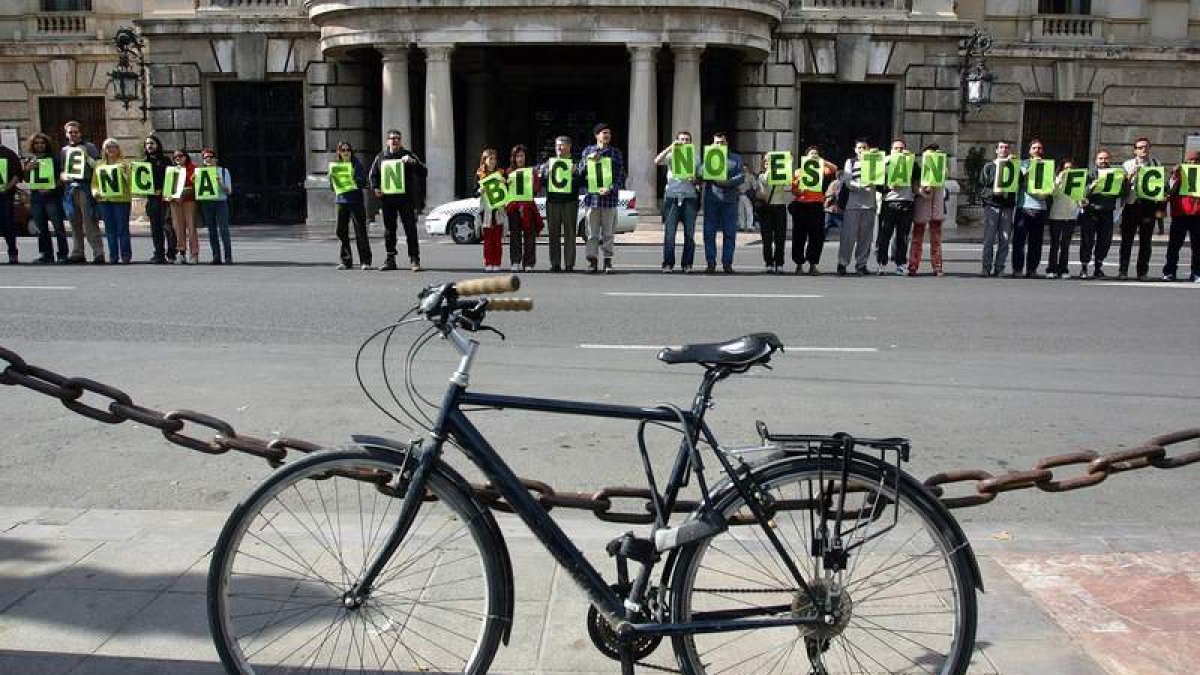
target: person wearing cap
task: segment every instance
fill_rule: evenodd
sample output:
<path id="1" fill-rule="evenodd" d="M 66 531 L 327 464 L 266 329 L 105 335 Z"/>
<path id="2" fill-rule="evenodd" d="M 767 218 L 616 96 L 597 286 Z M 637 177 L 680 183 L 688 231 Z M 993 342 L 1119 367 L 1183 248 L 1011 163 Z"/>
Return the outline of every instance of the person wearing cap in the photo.
<path id="1" fill-rule="evenodd" d="M 607 157 L 612 161 L 612 184 L 595 192 L 588 191 L 582 204 L 587 211 L 586 219 L 588 236 L 586 250 L 590 273 L 599 272 L 599 259 L 602 254 L 604 273 L 610 273 L 612 269 L 613 248 L 619 192 L 625 185 L 625 166 L 621 152 L 611 145 L 612 137 L 611 127 L 605 123 L 597 123 L 593 130 L 595 143 L 584 148 L 575 172 L 585 181 L 588 177 L 589 161 Z"/>

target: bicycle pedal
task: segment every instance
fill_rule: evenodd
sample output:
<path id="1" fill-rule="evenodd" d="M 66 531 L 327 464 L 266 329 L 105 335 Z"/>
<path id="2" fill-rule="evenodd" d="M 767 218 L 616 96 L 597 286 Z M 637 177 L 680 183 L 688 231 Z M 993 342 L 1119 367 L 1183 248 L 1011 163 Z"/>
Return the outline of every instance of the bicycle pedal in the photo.
<path id="1" fill-rule="evenodd" d="M 650 540 L 636 537 L 631 532 L 627 532 L 609 542 L 606 546 L 606 550 L 609 555 L 635 561 L 645 566 L 658 560 L 658 551 Z"/>
<path id="2" fill-rule="evenodd" d="M 666 551 L 725 531 L 728 526 L 724 519 L 717 514 L 705 513 L 698 517 L 683 523 L 676 527 L 660 529 L 654 533 L 654 543 L 658 551 Z"/>

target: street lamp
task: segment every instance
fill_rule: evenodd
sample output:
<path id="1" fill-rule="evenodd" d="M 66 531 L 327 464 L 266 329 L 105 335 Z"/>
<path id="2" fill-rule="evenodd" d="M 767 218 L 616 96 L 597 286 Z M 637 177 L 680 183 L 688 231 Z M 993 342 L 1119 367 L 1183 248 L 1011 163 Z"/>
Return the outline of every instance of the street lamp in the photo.
<path id="1" fill-rule="evenodd" d="M 965 121 L 969 110 L 979 111 L 984 105 L 991 102 L 991 89 L 994 78 L 987 68 L 985 59 L 992 47 L 992 37 L 977 28 L 971 36 L 963 39 L 960 44 L 962 55 L 962 67 L 960 79 L 960 121 Z"/>
<path id="2" fill-rule="evenodd" d="M 113 98 L 123 104 L 124 109 L 128 110 L 132 102 L 141 100 L 142 122 L 147 120 L 147 109 L 144 96 L 146 80 L 144 54 L 144 42 L 132 28 L 122 27 L 117 30 L 114 39 L 118 55 L 117 66 L 108 73 L 113 93 Z"/>

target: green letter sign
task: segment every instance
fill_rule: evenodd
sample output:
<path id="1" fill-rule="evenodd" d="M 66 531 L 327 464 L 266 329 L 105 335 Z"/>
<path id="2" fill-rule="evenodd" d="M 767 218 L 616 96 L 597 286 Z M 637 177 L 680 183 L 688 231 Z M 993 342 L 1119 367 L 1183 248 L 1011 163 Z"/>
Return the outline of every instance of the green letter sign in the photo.
<path id="1" fill-rule="evenodd" d="M 550 193 L 573 193 L 572 176 L 573 165 L 571 160 L 563 158 L 553 158 L 548 161 L 547 168 L 547 191 Z"/>
<path id="2" fill-rule="evenodd" d="M 1162 166 L 1142 166 L 1135 176 L 1135 193 L 1138 199 L 1160 202 L 1166 200 L 1166 168 Z"/>
<path id="3" fill-rule="evenodd" d="M 495 172 L 483 178 L 480 182 L 480 186 L 481 194 L 488 208 L 493 209 L 501 208 L 508 200 L 507 184 L 503 176 L 500 172 Z"/>
<path id="4" fill-rule="evenodd" d="M 1181 181 L 1180 194 L 1185 196 L 1200 197 L 1200 164 L 1184 164 L 1180 166 Z"/>
<path id="5" fill-rule="evenodd" d="M 887 183 L 889 187 L 904 187 L 911 186 L 914 163 L 914 154 L 905 150 L 904 152 L 890 154 L 887 159 Z"/>
<path id="6" fill-rule="evenodd" d="M 886 178 L 885 171 L 885 156 L 883 152 L 878 150 L 869 150 L 863 153 L 860 163 L 860 182 L 865 185 L 876 186 L 884 184 Z"/>
<path id="7" fill-rule="evenodd" d="M 381 186 L 381 192 L 386 195 L 401 195 L 406 193 L 404 162 L 399 159 L 390 159 L 384 160 L 380 163 Z"/>
<path id="8" fill-rule="evenodd" d="M 1018 159 L 1013 158 L 1006 160 L 996 160 L 996 177 L 994 187 L 1001 192 L 1006 193 L 1011 193 L 1019 191 L 1020 181 L 1020 168 Z"/>
<path id="9" fill-rule="evenodd" d="M 1125 180 L 1125 174 L 1122 168 L 1108 168 L 1099 170 L 1099 174 L 1093 190 L 1094 193 L 1104 196 L 1118 196 L 1121 194 Z"/>
<path id="10" fill-rule="evenodd" d="M 533 201 L 533 171 L 531 168 L 511 169 L 508 175 L 508 181 L 509 201 Z"/>
<path id="11" fill-rule="evenodd" d="M 588 160 L 587 168 L 588 178 L 588 191 L 591 193 L 599 193 L 602 189 L 609 188 L 613 185 L 614 179 L 611 157 L 602 157 L 597 160 Z"/>
<path id="12" fill-rule="evenodd" d="M 8 183 L 9 173 L 8 161 L 4 158 L 0 158 L 0 185 L 4 185 Z"/>
<path id="13" fill-rule="evenodd" d="M 329 180 L 332 188 L 337 195 L 344 194 L 354 190 L 358 187 L 354 178 L 353 171 L 353 165 L 349 162 L 331 162 L 328 166 L 328 170 Z"/>
<path id="14" fill-rule="evenodd" d="M 69 180 L 79 180 L 83 179 L 87 162 L 87 157 L 85 149 L 81 147 L 71 147 L 66 150 L 64 158 L 64 175 Z"/>
<path id="15" fill-rule="evenodd" d="M 728 177 L 728 146 L 718 144 L 704 147 L 701 177 L 706 181 L 725 181 Z"/>
<path id="16" fill-rule="evenodd" d="M 104 164 L 96 166 L 96 171 L 99 195 L 104 199 L 111 200 L 122 196 L 124 177 L 122 164 Z"/>
<path id="17" fill-rule="evenodd" d="M 821 190 L 821 184 L 823 175 L 824 161 L 819 157 L 806 157 L 801 158 L 800 167 L 797 173 L 797 184 L 802 190 L 812 192 Z"/>
<path id="18" fill-rule="evenodd" d="M 195 199 L 198 201 L 215 201 L 219 199 L 221 195 L 221 189 L 219 184 L 218 171 L 217 167 L 200 167 L 194 170 L 193 180 Z"/>
<path id="19" fill-rule="evenodd" d="M 1055 173 L 1053 160 L 1037 159 L 1030 159 L 1028 164 L 1026 189 L 1031 194 L 1039 196 L 1046 196 L 1053 193 Z"/>
<path id="20" fill-rule="evenodd" d="M 41 191 L 54 189 L 56 180 L 54 173 L 54 160 L 50 158 L 37 159 L 36 165 L 32 171 L 28 174 L 28 185 L 31 190 L 37 190 Z"/>
<path id="21" fill-rule="evenodd" d="M 148 162 L 140 162 L 130 162 L 131 193 L 135 196 L 151 196 L 155 194 L 154 189 L 153 172 L 152 165 Z"/>
<path id="22" fill-rule="evenodd" d="M 793 170 L 793 165 L 791 153 L 786 151 L 774 151 L 767 153 L 766 157 L 767 161 L 767 169 L 766 184 L 772 186 L 789 186 L 791 183 L 791 178 Z"/>
<path id="23" fill-rule="evenodd" d="M 696 160 L 695 162 L 696 146 L 693 144 L 681 144 L 677 143 L 673 145 L 670 169 L 673 178 L 683 180 L 694 178 L 695 176 Z"/>
<path id="24" fill-rule="evenodd" d="M 1086 196 L 1087 178 L 1088 171 L 1085 169 L 1071 169 L 1063 172 L 1062 177 L 1062 193 L 1075 202 L 1079 202 Z"/>
<path id="25" fill-rule="evenodd" d="M 184 167 L 172 166 L 165 169 L 163 188 L 163 196 L 173 199 L 180 199 L 183 195 L 185 184 L 185 171 Z"/>
<path id="26" fill-rule="evenodd" d="M 947 157 L 946 153 L 938 151 L 927 151 L 922 154 L 921 166 L 920 187 L 940 188 L 944 186 L 946 177 L 946 169 Z"/>

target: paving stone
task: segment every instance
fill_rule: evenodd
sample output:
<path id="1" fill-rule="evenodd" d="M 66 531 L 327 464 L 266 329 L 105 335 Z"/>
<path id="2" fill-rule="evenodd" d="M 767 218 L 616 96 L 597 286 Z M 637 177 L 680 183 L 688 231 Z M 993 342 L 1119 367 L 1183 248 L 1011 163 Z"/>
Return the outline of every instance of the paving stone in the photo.
<path id="1" fill-rule="evenodd" d="M 168 655 L 174 659 L 215 662 L 218 658 L 209 631 L 205 596 L 201 595 L 166 593 L 158 596 L 96 650 L 97 655 L 113 657 L 161 658 Z"/>
<path id="2" fill-rule="evenodd" d="M 154 599 L 155 593 L 130 591 L 54 590 L 36 590 L 0 614 L 0 649 L 27 649 L 34 645 L 42 651 L 86 654 L 96 650 L 126 621 L 148 605 Z"/>
<path id="3" fill-rule="evenodd" d="M 99 546 L 45 584 L 46 588 L 65 588 L 119 590 L 163 590 L 175 584 L 181 575 L 181 570 L 188 570 L 208 552 L 208 543 L 180 542 L 169 545 L 139 541 L 118 544 L 112 543 Z"/>

